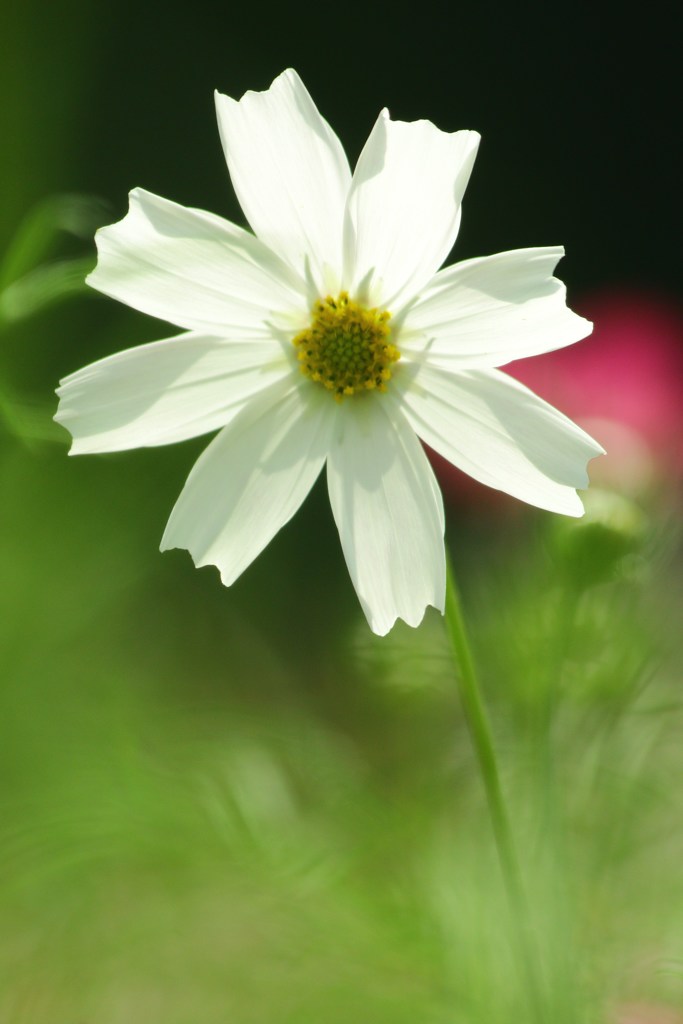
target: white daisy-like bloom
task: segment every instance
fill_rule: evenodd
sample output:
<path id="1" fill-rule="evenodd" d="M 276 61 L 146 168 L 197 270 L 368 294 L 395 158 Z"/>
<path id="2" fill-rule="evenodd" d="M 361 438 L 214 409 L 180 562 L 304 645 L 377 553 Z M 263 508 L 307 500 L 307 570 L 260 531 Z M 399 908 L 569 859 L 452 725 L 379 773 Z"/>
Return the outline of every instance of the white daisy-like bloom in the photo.
<path id="1" fill-rule="evenodd" d="M 382 110 L 352 174 L 341 144 L 293 70 L 286 70 L 265 92 L 248 92 L 238 101 L 216 94 L 218 125 L 232 183 L 253 233 L 216 216 L 134 189 L 125 219 L 97 232 L 98 265 L 87 281 L 101 292 L 182 329 L 182 333 L 104 358 L 62 380 L 57 420 L 73 434 L 72 454 L 99 453 L 172 443 L 218 430 L 188 477 L 162 537 L 161 549 L 186 548 L 197 566 L 217 565 L 224 585 L 231 585 L 297 511 L 325 465 L 330 502 L 350 575 L 371 629 L 383 636 L 399 617 L 416 627 L 429 604 L 443 612 L 446 586 L 443 499 L 420 440 L 477 480 L 544 509 L 577 517 L 584 511 L 575 489 L 587 486 L 586 462 L 603 449 L 566 417 L 497 368 L 511 361 L 567 346 L 589 334 L 592 325 L 566 308 L 564 287 L 553 275 L 562 247 L 528 248 L 462 262 L 439 270 L 458 234 L 462 200 L 480 140 L 476 131 L 443 132 L 427 121 L 395 122 Z"/>

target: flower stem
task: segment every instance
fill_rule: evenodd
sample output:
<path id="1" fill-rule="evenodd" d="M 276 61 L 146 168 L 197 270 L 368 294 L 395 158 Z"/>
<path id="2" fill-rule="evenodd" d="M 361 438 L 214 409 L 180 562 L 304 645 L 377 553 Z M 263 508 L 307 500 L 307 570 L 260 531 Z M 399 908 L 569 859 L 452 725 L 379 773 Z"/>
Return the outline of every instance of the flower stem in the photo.
<path id="1" fill-rule="evenodd" d="M 509 817 L 504 798 L 488 714 L 484 702 L 463 617 L 460 600 L 450 559 L 447 553 L 447 581 L 445 615 L 446 625 L 453 651 L 463 708 L 485 788 L 489 812 L 501 870 L 511 912 L 518 954 L 518 960 L 530 1006 L 533 1022 L 544 1024 L 545 1020 L 539 962 L 536 950 L 530 916 Z"/>

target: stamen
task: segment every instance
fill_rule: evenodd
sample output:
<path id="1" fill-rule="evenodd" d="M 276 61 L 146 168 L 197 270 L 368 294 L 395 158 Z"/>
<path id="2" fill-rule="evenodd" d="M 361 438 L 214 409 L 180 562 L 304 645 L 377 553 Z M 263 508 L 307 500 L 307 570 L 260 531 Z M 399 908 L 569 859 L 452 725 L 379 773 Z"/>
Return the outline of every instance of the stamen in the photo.
<path id="1" fill-rule="evenodd" d="M 390 343 L 389 312 L 366 308 L 349 299 L 348 293 L 342 292 L 336 299 L 330 296 L 316 302 L 313 308 L 311 326 L 293 339 L 302 373 L 329 390 L 337 401 L 364 391 L 386 391 L 386 386 L 392 375 L 391 365 L 400 359 L 400 351 Z"/>

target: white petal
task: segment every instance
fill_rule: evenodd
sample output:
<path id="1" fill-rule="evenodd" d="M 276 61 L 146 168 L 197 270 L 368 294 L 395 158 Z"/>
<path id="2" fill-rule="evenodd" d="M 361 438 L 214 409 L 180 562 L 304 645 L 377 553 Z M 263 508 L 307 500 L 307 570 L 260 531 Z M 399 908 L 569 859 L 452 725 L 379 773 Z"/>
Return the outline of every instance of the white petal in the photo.
<path id="1" fill-rule="evenodd" d="M 544 509 L 575 516 L 583 515 L 582 504 L 574 489 L 588 486 L 587 460 L 603 453 L 603 449 L 575 424 L 513 379 L 498 370 L 468 371 L 455 375 L 424 365 L 413 375 L 417 367 L 405 365 L 395 377 L 405 414 L 418 435 L 438 453 L 477 480 Z"/>
<path id="2" fill-rule="evenodd" d="M 292 367 L 278 342 L 272 341 L 233 342 L 209 336 L 189 333 L 121 352 L 87 366 L 63 380 L 58 391 L 61 401 L 55 419 L 70 431 L 74 439 L 71 454 L 111 451 L 173 443 L 223 427 L 251 397 L 274 382 L 292 373 Z"/>
<path id="3" fill-rule="evenodd" d="M 561 246 L 517 250 L 459 263 L 438 273 L 406 315 L 399 345 L 404 354 L 428 352 L 429 363 L 450 370 L 499 366 L 516 359 L 561 348 L 587 336 L 592 330 L 591 323 L 567 309 L 565 286 L 551 274 L 564 251 Z"/>
<path id="4" fill-rule="evenodd" d="M 432 605 L 443 611 L 445 595 L 445 568 L 443 507 L 440 493 L 427 459 L 418 440 L 399 411 L 390 418 L 383 396 L 373 395 L 342 403 L 338 410 L 337 425 L 328 461 L 327 475 L 330 499 L 350 575 L 372 630 L 379 635 L 385 635 L 399 616 L 414 627 L 422 620 L 427 605 Z"/>
<path id="5" fill-rule="evenodd" d="M 302 285 L 288 267 L 248 232 L 212 214 L 186 208 L 137 188 L 130 195 L 130 209 L 124 220 L 97 231 L 98 265 L 87 280 L 94 288 L 141 311 L 188 329 L 216 333 L 216 328 L 242 339 L 267 336 L 266 322 L 284 311 L 299 310 L 304 319 L 307 314 Z"/>
<path id="6" fill-rule="evenodd" d="M 329 264 L 339 274 L 341 269 L 343 212 L 351 176 L 347 159 L 338 138 L 320 114 L 296 72 L 290 69 L 279 76 L 268 90 L 261 92 L 248 91 L 238 102 L 217 92 L 216 103 L 220 134 L 234 188 L 246 217 L 257 236 L 302 274 L 307 262 L 320 290 L 324 277 L 324 265 Z"/>
<path id="7" fill-rule="evenodd" d="M 405 301 L 414 297 L 443 263 L 455 240 L 460 220 L 461 202 L 475 159 L 479 138 L 477 132 L 461 131 L 450 134 L 441 131 L 428 121 L 407 122 L 391 121 L 385 110 L 376 123 L 358 161 L 350 191 L 345 222 L 345 288 L 358 293 L 365 281 L 369 281 L 369 300 L 395 312 Z"/>
<path id="8" fill-rule="evenodd" d="M 178 547 L 188 549 L 197 567 L 209 564 L 219 567 L 223 584 L 230 585 L 256 557 L 299 508 L 319 474 L 327 453 L 334 409 L 329 397 L 321 388 L 292 386 L 288 382 L 285 387 L 277 386 L 255 398 L 211 443 L 196 463 L 173 510 L 161 543 L 162 550 Z"/>

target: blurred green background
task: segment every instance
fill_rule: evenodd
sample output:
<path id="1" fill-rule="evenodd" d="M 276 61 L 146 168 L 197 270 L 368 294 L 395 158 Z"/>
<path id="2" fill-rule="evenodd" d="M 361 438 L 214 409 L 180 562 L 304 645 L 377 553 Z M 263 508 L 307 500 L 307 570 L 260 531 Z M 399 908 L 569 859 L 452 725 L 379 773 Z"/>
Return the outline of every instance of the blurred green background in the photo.
<path id="1" fill-rule="evenodd" d="M 347 576 L 322 485 L 235 587 L 225 590 L 212 569 L 196 571 L 185 552 L 157 553 L 167 515 L 204 441 L 112 456 L 67 459 L 68 436 L 52 424 L 58 378 L 103 355 L 164 335 L 168 328 L 79 287 L 85 265 L 94 261 L 93 228 L 121 217 L 134 185 L 242 221 L 224 166 L 213 114 L 213 88 L 237 97 L 294 65 L 354 159 L 382 105 L 401 119 L 428 118 L 444 129 L 477 128 L 484 139 L 466 201 L 456 258 L 561 241 L 569 253 L 560 270 L 573 302 L 608 289 L 662 295 L 670 306 L 680 279 L 670 208 L 675 171 L 667 153 L 671 93 L 663 27 L 610 14 L 530 5 L 453 9 L 427 4 L 404 18 L 392 7 L 286 7 L 67 2 L 55 4 L 2 4 L 0 251 L 0 572 L 0 1021 L 10 1024 L 346 1024 L 349 1019 L 390 1024 L 523 1024 L 527 1010 L 509 947 L 507 917 L 482 793 L 457 697 L 439 615 L 379 640 L 369 633 Z M 683 957 L 680 463 L 656 460 L 646 484 L 594 501 L 588 523 L 568 523 L 447 477 L 449 532 L 493 717 L 543 960 L 547 1020 L 553 1024 L 669 1024 L 683 1014 Z M 618 367 L 603 381 L 606 395 L 619 389 Z"/>

